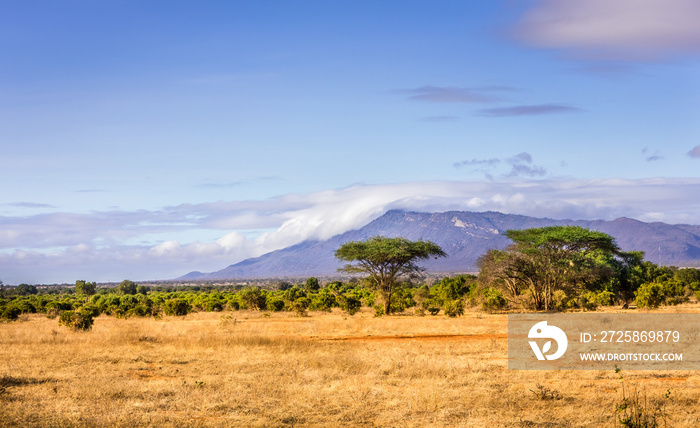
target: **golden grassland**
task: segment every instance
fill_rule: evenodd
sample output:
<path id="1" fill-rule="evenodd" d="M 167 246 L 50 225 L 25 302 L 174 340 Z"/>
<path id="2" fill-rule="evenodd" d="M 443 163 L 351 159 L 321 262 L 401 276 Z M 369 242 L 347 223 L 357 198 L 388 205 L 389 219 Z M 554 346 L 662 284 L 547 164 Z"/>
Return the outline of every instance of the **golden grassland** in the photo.
<path id="1" fill-rule="evenodd" d="M 336 311 L 299 318 L 287 313 L 264 314 L 251 311 L 191 314 L 185 317 L 167 317 L 161 320 L 99 316 L 91 332 L 74 332 L 41 315 L 23 316 L 20 321 L 0 325 L 0 426 L 105 427 L 157 426 L 162 427 L 237 426 L 337 426 L 562 427 L 618 426 L 615 405 L 622 400 L 622 382 L 614 370 L 600 371 L 507 371 L 507 315 L 470 312 L 461 318 L 404 316 L 374 318 L 368 308 L 352 317 Z M 625 374 L 627 392 L 637 389 L 652 410 L 663 399 L 668 427 L 700 427 L 700 375 L 691 371 L 630 371 Z M 699 312 L 699 305 L 686 305 L 669 311 Z M 535 394 L 547 389 L 558 394 Z M 670 389 L 670 399 L 662 397 Z"/>

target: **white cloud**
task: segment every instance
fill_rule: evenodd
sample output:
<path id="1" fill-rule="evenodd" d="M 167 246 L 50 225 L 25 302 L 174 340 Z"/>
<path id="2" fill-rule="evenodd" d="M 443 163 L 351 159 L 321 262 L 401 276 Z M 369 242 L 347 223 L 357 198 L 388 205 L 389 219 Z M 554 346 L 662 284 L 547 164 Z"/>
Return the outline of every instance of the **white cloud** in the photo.
<path id="1" fill-rule="evenodd" d="M 700 179 L 658 179 L 542 180 L 488 182 L 440 181 L 358 186 L 305 194 L 290 194 L 267 200 L 192 204 L 164 208 L 158 211 L 100 212 L 89 214 L 54 213 L 27 217 L 0 217 L 0 235 L 9 240 L 0 254 L 0 279 L 7 283 L 32 282 L 72 282 L 78 279 L 119 281 L 126 278 L 137 280 L 174 278 L 193 270 L 210 271 L 309 239 L 324 239 L 364 225 L 391 208 L 430 212 L 456 210 L 496 211 L 541 217 L 580 219 L 612 219 L 623 216 L 652 221 L 700 224 L 700 209 L 697 198 L 700 193 Z M 192 237 L 200 233 L 217 234 L 220 238 L 202 241 Z M 526 155 L 516 158 L 527 164 Z M 152 236 L 168 237 L 159 241 Z"/>
<path id="2" fill-rule="evenodd" d="M 525 14 L 515 29 L 515 36 L 529 45 L 545 48 L 565 49 L 580 57 L 609 60 L 655 60 L 679 55 L 700 53 L 700 27 L 697 22 L 700 11 L 700 2 L 693 0 L 543 0 Z"/>

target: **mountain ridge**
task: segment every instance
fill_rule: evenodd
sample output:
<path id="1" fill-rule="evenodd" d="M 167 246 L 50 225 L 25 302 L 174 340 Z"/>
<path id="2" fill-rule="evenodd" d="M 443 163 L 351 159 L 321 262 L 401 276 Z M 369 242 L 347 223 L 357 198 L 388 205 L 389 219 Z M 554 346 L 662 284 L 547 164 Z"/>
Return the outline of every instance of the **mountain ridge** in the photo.
<path id="1" fill-rule="evenodd" d="M 564 225 L 578 226 L 603 232 L 614 237 L 619 247 L 625 251 L 644 251 L 646 259 L 660 264 L 682 266 L 700 266 L 700 225 L 674 225 L 658 222 L 648 223 L 622 216 L 614 220 L 581 220 L 540 218 L 489 211 L 484 212 L 454 211 L 431 213 L 397 210 L 391 210 L 361 228 L 342 233 L 323 241 L 309 240 L 253 258 L 247 259 L 212 273 L 190 272 L 177 280 L 194 280 L 278 277 L 283 276 L 317 276 L 334 274 L 341 265 L 334 257 L 334 251 L 345 242 L 361 240 L 377 235 L 429 240 L 441 246 L 449 257 L 424 262 L 423 266 L 430 272 L 462 272 L 476 270 L 477 259 L 489 249 L 503 249 L 512 242 L 502 234 L 505 230 Z"/>

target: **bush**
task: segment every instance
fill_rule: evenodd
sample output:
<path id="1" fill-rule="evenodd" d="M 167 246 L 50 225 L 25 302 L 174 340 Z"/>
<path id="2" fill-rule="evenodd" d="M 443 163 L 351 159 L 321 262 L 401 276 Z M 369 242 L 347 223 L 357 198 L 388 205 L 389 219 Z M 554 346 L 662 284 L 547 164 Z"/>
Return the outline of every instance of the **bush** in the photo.
<path id="1" fill-rule="evenodd" d="M 22 312 L 20 308 L 12 304 L 0 309 L 0 319 L 10 321 L 17 320 L 19 316 Z"/>
<path id="2" fill-rule="evenodd" d="M 433 299 L 429 299 L 424 301 L 421 303 L 421 308 L 428 311 L 430 314 L 434 316 L 438 314 L 441 310 L 439 302 L 438 302 Z"/>
<path id="3" fill-rule="evenodd" d="M 296 315 L 302 317 L 307 315 L 306 311 L 309 306 L 311 302 L 309 298 L 305 297 L 301 297 L 290 303 L 290 309 L 296 313 Z"/>
<path id="4" fill-rule="evenodd" d="M 503 295 L 499 290 L 489 287 L 481 290 L 481 302 L 482 310 L 489 312 L 500 310 L 504 309 L 507 305 L 507 301 Z"/>
<path id="5" fill-rule="evenodd" d="M 93 327 L 94 319 L 92 313 L 88 310 L 81 309 L 74 311 L 73 310 L 65 311 L 60 314 L 58 322 L 59 326 L 65 326 L 71 328 L 75 331 L 88 331 Z"/>
<path id="6" fill-rule="evenodd" d="M 248 287 L 239 293 L 241 301 L 246 304 L 248 308 L 260 310 L 266 310 L 266 294 L 260 288 L 256 287 Z"/>
<path id="7" fill-rule="evenodd" d="M 186 299 L 182 298 L 174 298 L 169 300 L 165 301 L 163 309 L 165 314 L 171 316 L 183 316 L 188 314 L 192 309 L 191 305 Z"/>
<path id="8" fill-rule="evenodd" d="M 268 310 L 272 312 L 278 312 L 283 310 L 285 305 L 285 303 L 281 298 L 277 297 L 273 298 L 268 299 L 266 305 Z"/>
<path id="9" fill-rule="evenodd" d="M 580 304 L 582 308 L 586 311 L 594 311 L 597 309 L 598 305 L 596 298 L 595 292 L 587 291 L 589 292 L 582 293 L 580 299 Z"/>
<path id="10" fill-rule="evenodd" d="M 595 295 L 595 302 L 600 306 L 612 306 L 615 302 L 615 293 L 607 290 L 603 290 Z"/>
<path id="11" fill-rule="evenodd" d="M 688 301 L 685 288 L 683 284 L 677 281 L 672 280 L 664 283 L 663 286 L 663 293 L 666 299 L 664 304 L 671 305 L 677 305 Z"/>
<path id="12" fill-rule="evenodd" d="M 354 297 L 350 296 L 346 296 L 341 299 L 340 306 L 342 310 L 346 312 L 348 315 L 352 316 L 358 312 L 361 307 L 361 301 Z"/>
<path id="13" fill-rule="evenodd" d="M 130 309 L 125 313 L 129 317 L 143 317 L 147 316 L 151 314 L 151 307 L 150 309 L 147 305 L 140 303 L 139 304 Z"/>
<path id="14" fill-rule="evenodd" d="M 552 308 L 558 311 L 565 311 L 568 309 L 573 308 L 576 304 L 576 299 L 569 297 L 565 291 L 561 290 L 555 290 L 552 296 Z"/>
<path id="15" fill-rule="evenodd" d="M 330 312 L 332 307 L 337 306 L 336 297 L 330 292 L 325 289 L 316 295 L 312 295 L 311 304 L 310 302 L 309 310 L 316 311 L 323 311 Z"/>
<path id="16" fill-rule="evenodd" d="M 636 302 L 638 307 L 643 308 L 657 308 L 665 302 L 665 298 L 662 285 L 657 283 L 645 283 L 640 286 L 636 292 Z"/>
<path id="17" fill-rule="evenodd" d="M 12 305 L 19 309 L 22 313 L 36 313 L 37 311 L 34 305 L 30 302 L 26 300 L 18 300 L 20 299 L 13 301 Z"/>
<path id="18" fill-rule="evenodd" d="M 464 307 L 464 303 L 462 299 L 456 299 L 454 300 L 446 300 L 443 306 L 444 313 L 449 317 L 455 317 L 463 315 L 465 310 Z"/>

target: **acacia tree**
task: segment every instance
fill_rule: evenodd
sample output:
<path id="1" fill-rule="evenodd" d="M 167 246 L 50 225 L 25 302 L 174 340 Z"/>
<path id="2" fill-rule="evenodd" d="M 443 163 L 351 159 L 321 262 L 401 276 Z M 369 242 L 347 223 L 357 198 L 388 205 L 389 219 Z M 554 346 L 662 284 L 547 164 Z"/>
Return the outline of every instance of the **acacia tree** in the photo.
<path id="1" fill-rule="evenodd" d="M 552 298 L 555 290 L 562 290 L 568 294 L 580 292 L 611 279 L 617 269 L 631 258 L 617 247 L 614 238 L 604 233 L 575 226 L 555 226 L 520 230 L 509 230 L 505 233 L 514 243 L 505 250 L 491 250 L 479 259 L 480 272 L 479 280 L 502 288 L 513 300 L 528 290 L 536 310 L 552 310 Z"/>
<path id="2" fill-rule="evenodd" d="M 448 255 L 436 244 L 429 241 L 411 241 L 404 238 L 392 238 L 376 236 L 363 241 L 348 241 L 335 251 L 335 257 L 342 261 L 350 262 L 338 271 L 350 273 L 366 273 L 371 276 L 384 301 L 384 313 L 389 314 L 391 310 L 391 298 L 397 278 L 404 276 L 414 277 L 425 271 L 415 263 L 420 260 L 426 260 L 432 257 L 444 257 Z"/>

